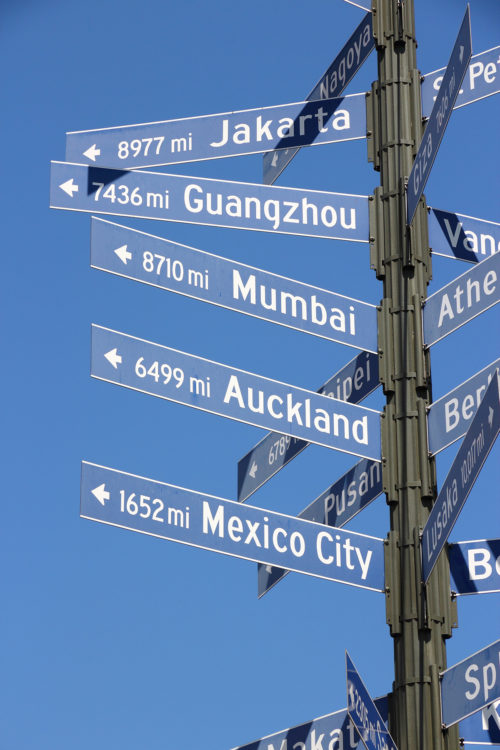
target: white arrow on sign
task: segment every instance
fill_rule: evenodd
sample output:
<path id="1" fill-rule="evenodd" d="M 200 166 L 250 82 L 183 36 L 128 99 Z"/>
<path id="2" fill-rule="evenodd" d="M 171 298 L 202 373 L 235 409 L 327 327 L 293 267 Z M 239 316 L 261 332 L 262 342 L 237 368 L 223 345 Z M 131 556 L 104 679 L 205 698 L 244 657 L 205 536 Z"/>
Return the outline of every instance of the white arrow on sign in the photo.
<path id="1" fill-rule="evenodd" d="M 104 354 L 105 357 L 115 369 L 117 369 L 117 365 L 122 363 L 122 357 L 117 352 L 117 347 Z"/>
<path id="2" fill-rule="evenodd" d="M 95 488 L 92 493 L 103 507 L 105 505 L 105 501 L 110 499 L 110 493 L 105 490 L 105 483 L 102 484 Z"/>
<path id="3" fill-rule="evenodd" d="M 83 152 L 83 155 L 95 162 L 97 156 L 100 156 L 101 152 L 101 150 L 96 146 L 98 145 L 94 144 L 93 145 Z"/>
<path id="4" fill-rule="evenodd" d="M 59 185 L 60 188 L 72 198 L 73 197 L 75 192 L 78 192 L 78 185 L 75 184 L 73 178 L 71 178 L 71 179 Z"/>
<path id="5" fill-rule="evenodd" d="M 125 265 L 127 265 L 127 261 L 132 259 L 132 253 L 130 253 L 127 249 L 128 245 L 126 244 L 125 244 L 114 250 L 115 253 Z"/>
<path id="6" fill-rule="evenodd" d="M 254 479 L 255 479 L 255 476 L 258 469 L 258 464 L 254 461 L 249 471 L 249 475 Z"/>

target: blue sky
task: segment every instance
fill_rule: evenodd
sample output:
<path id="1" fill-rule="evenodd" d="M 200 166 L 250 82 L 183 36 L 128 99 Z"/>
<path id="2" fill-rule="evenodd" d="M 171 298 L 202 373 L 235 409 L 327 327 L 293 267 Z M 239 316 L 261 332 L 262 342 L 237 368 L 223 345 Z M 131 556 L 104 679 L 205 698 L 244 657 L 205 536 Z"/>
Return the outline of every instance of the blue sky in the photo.
<path id="1" fill-rule="evenodd" d="M 158 750 L 162 748 L 225 750 L 345 707 L 345 648 L 374 696 L 389 692 L 393 676 L 392 649 L 382 594 L 293 573 L 258 601 L 256 564 L 79 519 L 80 463 L 84 460 L 228 499 L 236 499 L 237 461 L 265 435 L 264 430 L 95 380 L 89 375 L 91 323 L 314 391 L 355 355 L 355 349 L 89 268 L 90 215 L 49 209 L 49 163 L 65 157 L 65 132 L 224 112 L 303 100 L 361 20 L 364 12 L 340 0 L 315 0 L 306 5 L 286 2 L 160 2 L 47 0 L 43 4 L 25 0 L 3 9 L 0 52 L 3 73 L 2 162 L 3 251 L 2 282 L 2 522 L 0 744 L 6 748 Z M 369 265 L 368 245 L 327 239 L 123 218 L 125 225 L 376 305 L 382 289 Z M 499 95 L 454 111 L 425 190 L 429 205 L 498 222 Z M 277 183 L 283 186 L 369 195 L 380 180 L 367 161 L 365 140 L 302 149 Z M 357 461 L 351 455 L 312 445 L 256 493 L 249 503 L 294 516 Z M 498 307 L 488 311 L 433 346 L 431 356 L 435 400 L 498 358 Z M 419 69 L 424 74 L 446 65 L 465 9 L 464 2 L 419 0 L 416 11 Z M 495 445 L 453 531 L 452 541 L 498 537 L 499 444 Z M 498 639 L 498 593 L 460 598 L 458 627 L 448 645 L 449 665 Z M 260 183 L 263 156 L 252 155 L 162 168 L 164 172 Z M 500 13 L 496 0 L 471 0 L 473 54 L 498 45 Z M 351 530 L 384 538 L 389 526 L 388 509 L 382 496 L 350 523 Z M 436 257 L 430 294 L 469 268 L 458 260 Z M 373 52 L 345 92 L 366 92 L 377 75 Z M 438 480 L 441 486 L 458 447 L 458 442 L 437 456 Z M 383 408 L 380 390 L 364 402 L 373 409 Z"/>

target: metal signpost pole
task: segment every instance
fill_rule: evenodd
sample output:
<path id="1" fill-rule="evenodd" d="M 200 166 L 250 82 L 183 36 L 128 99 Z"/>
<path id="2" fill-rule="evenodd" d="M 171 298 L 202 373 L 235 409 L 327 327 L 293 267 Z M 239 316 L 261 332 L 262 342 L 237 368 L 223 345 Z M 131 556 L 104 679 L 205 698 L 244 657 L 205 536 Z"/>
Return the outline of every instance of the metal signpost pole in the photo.
<path id="1" fill-rule="evenodd" d="M 378 80 L 373 85 L 367 103 L 368 156 L 382 176 L 370 205 L 371 264 L 384 285 L 379 317 L 379 357 L 380 377 L 387 400 L 382 422 L 383 485 L 390 511 L 390 530 L 386 543 L 386 615 L 394 641 L 395 677 L 389 707 L 389 729 L 399 750 L 450 750 L 459 746 L 457 727 L 442 731 L 440 708 L 439 672 L 446 668 L 445 642 L 456 623 L 456 611 L 450 596 L 449 567 L 445 555 L 441 555 L 427 585 L 422 584 L 419 537 L 436 495 L 435 466 L 427 447 L 426 410 L 431 401 L 430 360 L 423 344 L 421 312 L 431 274 L 425 199 L 419 201 L 410 228 L 406 224 L 406 183 L 423 134 L 421 108 L 420 75 L 417 69 L 413 0 L 373 0 L 373 30 L 378 58 Z"/>

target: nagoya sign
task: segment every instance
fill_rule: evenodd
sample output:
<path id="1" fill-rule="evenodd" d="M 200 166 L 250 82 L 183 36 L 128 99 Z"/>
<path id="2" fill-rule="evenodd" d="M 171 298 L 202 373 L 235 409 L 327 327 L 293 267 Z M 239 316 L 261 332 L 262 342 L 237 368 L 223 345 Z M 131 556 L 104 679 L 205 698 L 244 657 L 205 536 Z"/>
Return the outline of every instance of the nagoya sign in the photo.
<path id="1" fill-rule="evenodd" d="M 379 412 L 324 396 L 167 347 L 93 325 L 91 375 L 97 378 L 172 401 L 267 429 L 277 427 L 283 432 L 325 446 L 364 457 L 380 460 L 380 435 Z"/>
<path id="2" fill-rule="evenodd" d="M 442 720 L 444 725 L 448 727 L 482 709 L 492 702 L 500 697 L 500 639 L 482 650 L 472 655 L 441 673 Z"/>
<path id="3" fill-rule="evenodd" d="M 383 540 L 352 532 L 338 531 L 339 542 L 321 524 L 317 524 L 164 483 L 84 462 L 82 466 L 81 497 L 81 517 L 244 559 L 285 565 L 298 572 L 377 591 L 383 591 Z"/>
<path id="4" fill-rule="evenodd" d="M 470 15 L 468 5 L 465 15 L 430 116 L 422 138 L 409 178 L 407 192 L 407 224 L 410 225 L 443 136 L 471 56 L 472 46 L 470 28 Z"/>
<path id="5" fill-rule="evenodd" d="M 291 188 L 271 187 L 254 184 L 166 174 L 157 172 L 113 170 L 52 161 L 50 203 L 52 208 L 217 226 L 368 242 L 368 197 Z"/>
<path id="6" fill-rule="evenodd" d="M 500 430 L 500 412 L 499 379 L 498 374 L 492 380 L 464 438 L 425 525 L 422 537 L 422 566 L 423 578 L 426 582 L 468 496 L 484 462 L 492 447 Z"/>
<path id="7" fill-rule="evenodd" d="M 308 442 L 276 432 L 270 432 L 238 462 L 238 501 L 243 502 L 260 487 L 307 447 Z M 320 387 L 317 392 L 326 396 L 357 404 L 379 386 L 378 357 L 375 353 L 362 352 Z"/>
<path id="8" fill-rule="evenodd" d="M 427 298 L 423 310 L 424 342 L 429 347 L 500 301 L 500 286 L 499 282 L 500 268 L 500 253 L 496 253 L 478 264 Z"/>
<path id="9" fill-rule="evenodd" d="M 122 169 L 133 169 L 264 152 L 270 149 L 294 147 L 366 138 L 365 94 L 358 94 L 340 98 L 329 98 L 319 102 L 303 102 L 218 114 L 94 130 L 66 133 L 66 161 L 89 164 Z"/>
<path id="10" fill-rule="evenodd" d="M 332 97 L 338 97 L 353 77 L 373 48 L 374 44 L 372 29 L 371 13 L 368 13 L 355 30 L 340 52 L 322 76 L 306 99 L 310 101 L 322 100 Z M 287 148 L 287 143 L 283 139 L 277 147 L 286 150 L 272 151 L 264 155 L 263 166 L 263 182 L 269 185 L 273 184 L 295 155 L 300 148 Z M 363 122 L 366 125 L 366 115 L 362 114 Z"/>
<path id="11" fill-rule="evenodd" d="M 91 228 L 91 265 L 96 268 L 243 313 L 331 340 L 375 352 L 377 347 L 377 327 L 375 306 L 214 255 L 93 217 Z"/>

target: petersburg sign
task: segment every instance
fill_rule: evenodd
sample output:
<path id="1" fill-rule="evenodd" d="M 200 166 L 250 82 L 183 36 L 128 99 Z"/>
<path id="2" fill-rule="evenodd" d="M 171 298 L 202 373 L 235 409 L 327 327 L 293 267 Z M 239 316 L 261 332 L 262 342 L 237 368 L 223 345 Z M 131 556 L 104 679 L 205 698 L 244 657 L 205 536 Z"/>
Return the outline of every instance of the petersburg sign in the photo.
<path id="1" fill-rule="evenodd" d="M 375 306 L 321 289 L 174 242 L 93 217 L 91 227 L 91 266 L 96 268 L 295 329 L 372 352 L 377 351 L 377 327 Z"/>
<path id="2" fill-rule="evenodd" d="M 277 428 L 283 433 L 363 457 L 380 460 L 380 427 L 379 412 L 302 389 L 108 329 L 93 324 L 91 375 L 97 378 L 172 401 L 267 429 Z"/>
<path id="3" fill-rule="evenodd" d="M 470 57 L 470 63 L 458 94 L 454 107 L 456 109 L 500 92 L 500 45 Z M 431 113 L 436 97 L 443 80 L 445 67 L 425 75 L 421 88 L 422 98 L 422 111 L 423 117 L 428 117 Z"/>
<path id="4" fill-rule="evenodd" d="M 468 322 L 500 301 L 500 253 L 496 253 L 490 257 L 482 261 L 427 298 L 423 310 L 424 344 L 430 346 Z"/>
<path id="5" fill-rule="evenodd" d="M 441 673 L 442 719 L 444 726 L 448 727 L 482 709 L 500 697 L 500 639 L 482 650 L 477 652 Z"/>
<path id="6" fill-rule="evenodd" d="M 62 162 L 52 162 L 51 177 L 50 207 L 60 209 L 225 227 L 368 242 L 368 197 L 282 187 L 272 187 L 255 184 L 167 174 L 157 172 L 114 170 Z"/>
<path id="7" fill-rule="evenodd" d="M 81 485 L 81 516 L 88 519 L 240 558 L 275 565 L 283 565 L 295 571 L 381 592 L 384 588 L 383 553 L 383 540 L 352 532 L 337 530 L 335 535 L 322 525 L 242 504 L 89 463 L 83 461 Z"/>
<path id="8" fill-rule="evenodd" d="M 308 442 L 276 432 L 271 432 L 255 445 L 238 463 L 238 501 L 243 502 L 260 487 L 307 447 Z M 379 386 L 378 357 L 375 353 L 362 352 L 329 379 L 317 392 L 328 397 L 342 400 L 355 404 L 361 401 Z"/>
<path id="9" fill-rule="evenodd" d="M 407 225 L 411 224 L 414 214 L 429 175 L 462 83 L 463 78 L 468 67 L 472 49 L 469 5 L 466 12 L 447 67 L 445 72 L 431 113 L 427 124 L 408 180 L 407 195 Z"/>
<path id="10" fill-rule="evenodd" d="M 66 161 L 120 169 L 132 169 L 243 155 L 280 149 L 366 138 L 365 94 L 356 94 L 340 98 L 328 98 L 321 101 L 303 102 L 218 114 L 94 130 L 70 132 L 66 134 Z"/>
<path id="11" fill-rule="evenodd" d="M 500 410 L 499 379 L 498 375 L 493 378 L 475 415 L 472 420 L 425 525 L 422 536 L 422 566 L 423 580 L 426 582 L 469 494 L 500 430 Z"/>

